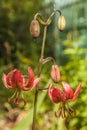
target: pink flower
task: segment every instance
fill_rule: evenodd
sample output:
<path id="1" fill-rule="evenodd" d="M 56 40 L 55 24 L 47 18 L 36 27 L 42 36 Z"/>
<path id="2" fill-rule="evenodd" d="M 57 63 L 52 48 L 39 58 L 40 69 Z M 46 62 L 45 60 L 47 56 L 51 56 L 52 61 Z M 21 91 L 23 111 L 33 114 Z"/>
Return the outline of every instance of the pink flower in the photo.
<path id="1" fill-rule="evenodd" d="M 49 85 L 48 90 L 48 95 L 52 102 L 55 103 L 62 103 L 62 105 L 56 113 L 57 118 L 58 117 L 62 115 L 62 117 L 66 117 L 65 111 L 69 112 L 69 114 L 72 114 L 74 111 L 74 113 L 76 112 L 67 105 L 68 100 L 70 102 L 71 101 L 75 101 L 77 98 L 80 92 L 80 90 L 82 85 L 83 84 L 79 83 L 75 92 L 74 93 L 73 89 L 69 86 L 70 85 L 65 82 L 62 82 L 62 86 L 64 91 L 61 91 L 58 87 L 52 88 L 52 84 Z"/>
<path id="2" fill-rule="evenodd" d="M 21 92 L 21 90 L 28 91 L 32 89 L 36 86 L 37 86 L 38 82 L 39 84 L 40 78 L 36 78 L 34 81 L 34 72 L 33 71 L 29 66 L 28 71 L 28 77 L 27 82 L 24 76 L 22 75 L 21 71 L 20 71 L 17 69 L 15 69 L 9 72 L 7 75 L 5 74 L 2 75 L 2 80 L 6 88 L 11 89 L 15 89 L 15 91 L 14 96 L 13 96 L 7 100 L 10 102 L 11 98 L 13 98 L 16 94 L 17 96 L 14 101 L 17 105 L 19 101 L 20 90 Z"/>
<path id="3" fill-rule="evenodd" d="M 58 83 L 60 79 L 60 71 L 58 66 L 56 65 L 52 65 L 52 66 L 51 70 L 50 75 L 52 79 L 55 83 Z"/>

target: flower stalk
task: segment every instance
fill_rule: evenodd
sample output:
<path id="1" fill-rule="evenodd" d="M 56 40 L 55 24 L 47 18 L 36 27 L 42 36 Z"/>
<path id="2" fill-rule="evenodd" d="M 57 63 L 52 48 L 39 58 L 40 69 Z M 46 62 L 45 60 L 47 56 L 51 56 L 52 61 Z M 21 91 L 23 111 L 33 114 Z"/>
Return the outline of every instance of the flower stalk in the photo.
<path id="1" fill-rule="evenodd" d="M 44 56 L 44 51 L 46 38 L 47 28 L 47 26 L 44 26 L 43 40 L 42 42 L 41 55 L 39 64 L 38 77 L 40 77 L 42 68 L 42 62 L 41 61 L 43 60 Z M 37 101 L 38 97 L 39 87 L 37 85 L 36 88 L 35 93 L 34 104 L 33 117 L 32 130 L 35 130 L 35 123 L 36 119 L 37 105 Z"/>
<path id="2" fill-rule="evenodd" d="M 41 50 L 41 54 L 39 62 L 38 77 L 39 78 L 41 74 L 43 64 L 48 63 L 46 62 L 52 61 L 55 65 L 55 61 L 52 57 L 48 57 L 44 59 L 44 55 L 45 45 L 47 32 L 47 28 L 50 24 L 52 21 L 52 19 L 56 12 L 60 12 L 59 13 L 61 16 L 61 11 L 60 10 L 56 10 L 55 7 L 52 13 L 48 19 L 46 20 L 48 21 L 43 20 L 43 19 L 40 14 L 41 13 L 37 13 L 34 17 L 34 20 L 38 20 L 40 24 L 42 24 L 44 26 L 43 37 Z M 45 89 L 44 87 L 43 89 L 39 88 L 38 84 L 36 87 L 34 100 L 34 104 L 33 117 L 32 130 L 35 130 L 35 124 L 36 118 L 37 106 L 38 92 L 40 91 L 47 90 L 47 88 Z"/>

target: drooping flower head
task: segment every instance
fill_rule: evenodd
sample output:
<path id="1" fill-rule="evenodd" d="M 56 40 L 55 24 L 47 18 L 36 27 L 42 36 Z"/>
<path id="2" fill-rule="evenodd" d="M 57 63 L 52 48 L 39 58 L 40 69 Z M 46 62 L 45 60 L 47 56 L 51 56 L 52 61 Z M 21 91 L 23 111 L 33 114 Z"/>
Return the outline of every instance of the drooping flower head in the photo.
<path id="1" fill-rule="evenodd" d="M 7 75 L 3 73 L 2 78 L 2 80 L 6 88 L 11 89 L 15 89 L 15 91 L 14 95 L 10 98 L 8 99 L 9 103 L 11 99 L 16 95 L 16 98 L 14 100 L 15 104 L 18 104 L 19 103 L 19 99 L 20 93 L 21 90 L 28 91 L 34 88 L 39 82 L 40 78 L 36 78 L 34 81 L 34 73 L 32 69 L 32 68 L 29 67 L 28 70 L 28 78 L 26 82 L 26 80 L 24 76 L 25 75 L 22 75 L 21 71 L 17 69 L 15 69 L 9 72 Z M 23 98 L 24 102 L 25 104 L 25 101 Z"/>
<path id="2" fill-rule="evenodd" d="M 79 83 L 75 92 L 73 90 L 69 85 L 68 83 L 64 82 L 62 82 L 63 91 L 62 91 L 57 87 L 52 87 L 52 85 L 51 83 L 48 87 L 48 95 L 52 102 L 55 103 L 61 103 L 62 104 L 56 113 L 55 113 L 57 117 L 63 116 L 61 117 L 66 117 L 65 111 L 69 112 L 70 116 L 74 111 L 75 114 L 75 111 L 68 106 L 67 103 L 67 102 L 74 101 L 76 100 L 78 96 L 82 85 L 80 84 L 82 83 Z"/>

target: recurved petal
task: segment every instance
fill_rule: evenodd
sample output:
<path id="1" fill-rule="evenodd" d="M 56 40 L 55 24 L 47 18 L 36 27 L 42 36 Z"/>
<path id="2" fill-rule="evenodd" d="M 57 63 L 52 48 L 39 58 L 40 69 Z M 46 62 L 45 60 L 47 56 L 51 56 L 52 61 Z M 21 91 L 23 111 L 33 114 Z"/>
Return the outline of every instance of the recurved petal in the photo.
<path id="1" fill-rule="evenodd" d="M 53 87 L 52 89 L 52 84 L 49 84 L 48 89 L 48 95 L 51 100 L 52 100 L 52 93 Z"/>
<path id="2" fill-rule="evenodd" d="M 4 84 L 6 88 L 11 89 L 12 88 L 11 83 L 10 85 L 7 81 L 7 77 L 3 72 L 2 78 L 3 84 Z"/>
<path id="3" fill-rule="evenodd" d="M 16 71 L 16 69 L 14 69 L 8 73 L 6 77 L 6 80 L 8 85 L 12 85 L 12 78 L 14 74 Z"/>
<path id="4" fill-rule="evenodd" d="M 40 80 L 40 78 L 36 78 L 38 79 L 35 79 L 32 85 L 27 86 L 23 86 L 23 90 L 26 91 L 28 91 L 32 89 L 37 86 Z"/>
<path id="5" fill-rule="evenodd" d="M 23 82 L 23 76 L 21 72 L 20 71 L 16 69 L 11 77 L 11 81 L 15 83 L 18 82 Z"/>
<path id="6" fill-rule="evenodd" d="M 62 82 L 62 86 L 64 90 L 64 93 L 66 97 L 66 99 L 72 99 L 73 97 L 74 91 L 73 90 L 68 83 L 64 82 Z"/>
<path id="7" fill-rule="evenodd" d="M 39 77 L 35 79 L 33 83 L 33 87 L 37 86 L 40 80 L 40 77 Z"/>
<path id="8" fill-rule="evenodd" d="M 17 88 L 22 89 L 23 85 L 23 76 L 21 72 L 22 71 L 20 71 L 16 69 L 16 70 L 13 74 L 11 78 L 11 80 L 13 88 Z"/>
<path id="9" fill-rule="evenodd" d="M 23 86 L 22 90 L 27 91 L 31 90 L 33 86 L 30 86 L 26 85 L 28 86 Z"/>
<path id="10" fill-rule="evenodd" d="M 71 101 L 75 101 L 77 98 L 80 92 L 81 86 L 82 88 L 82 83 L 80 82 L 77 87 L 76 91 L 75 91 L 72 99 L 69 100 Z"/>
<path id="11" fill-rule="evenodd" d="M 32 68 L 29 67 L 28 70 L 28 76 L 29 74 L 28 79 L 26 82 L 26 83 L 23 84 L 23 90 L 25 90 L 26 91 L 31 89 L 33 85 L 34 79 L 34 73 L 32 69 Z"/>

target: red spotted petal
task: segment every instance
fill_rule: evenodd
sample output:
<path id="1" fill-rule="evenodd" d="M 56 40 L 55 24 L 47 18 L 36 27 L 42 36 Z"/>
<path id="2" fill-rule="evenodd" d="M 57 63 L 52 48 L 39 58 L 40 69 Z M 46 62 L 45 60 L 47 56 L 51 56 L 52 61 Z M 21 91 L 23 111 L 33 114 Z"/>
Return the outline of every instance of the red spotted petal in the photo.
<path id="1" fill-rule="evenodd" d="M 17 70 L 15 69 L 11 71 L 10 71 L 7 75 L 3 73 L 2 78 L 2 80 L 6 88 L 10 89 L 14 87 L 12 87 L 12 83 L 11 79 L 13 75 L 13 73 Z"/>
<path id="2" fill-rule="evenodd" d="M 79 83 L 77 87 L 76 91 L 75 91 L 72 99 L 69 100 L 71 101 L 75 101 L 77 98 L 80 92 L 81 86 L 82 88 L 82 83 Z"/>
<path id="3" fill-rule="evenodd" d="M 30 90 L 33 86 L 34 78 L 34 73 L 32 69 L 32 68 L 29 67 L 28 70 L 29 75 L 28 78 L 27 82 L 23 84 L 23 90 L 28 91 L 26 90 Z"/>
<path id="4" fill-rule="evenodd" d="M 15 89 L 16 88 L 22 89 L 23 87 L 23 77 L 22 73 L 18 70 L 16 68 L 16 70 L 13 74 L 11 78 L 12 85 Z"/>
<path id="5" fill-rule="evenodd" d="M 8 84 L 6 78 L 7 80 L 7 76 L 3 73 L 2 78 L 3 83 L 5 86 L 5 87 L 9 89 L 13 87 L 12 86 Z"/>
<path id="6" fill-rule="evenodd" d="M 7 74 L 6 79 L 8 85 L 12 85 L 12 83 L 11 79 L 13 75 L 16 70 L 17 69 L 15 69 L 11 71 Z"/>
<path id="7" fill-rule="evenodd" d="M 4 73 L 2 76 L 2 80 L 5 86 L 6 87 L 10 89 L 13 88 L 11 89 L 16 88 L 17 88 L 21 89 L 23 85 L 23 77 L 20 71 L 16 69 L 15 69 L 11 71 L 7 74 L 7 77 Z"/>
<path id="8" fill-rule="evenodd" d="M 63 95 L 60 89 L 55 87 L 56 88 L 52 88 L 52 84 L 50 84 L 48 88 L 48 94 L 50 98 L 50 99 L 53 101 L 51 102 L 58 103 L 63 101 Z"/>
<path id="9" fill-rule="evenodd" d="M 65 82 L 62 82 L 62 86 L 64 90 L 64 93 L 66 97 L 66 99 L 72 99 L 73 97 L 74 92 L 72 88 L 69 86 L 70 85 Z"/>

